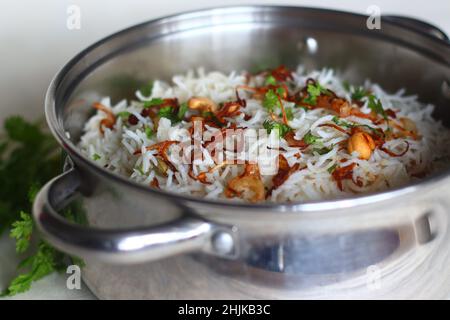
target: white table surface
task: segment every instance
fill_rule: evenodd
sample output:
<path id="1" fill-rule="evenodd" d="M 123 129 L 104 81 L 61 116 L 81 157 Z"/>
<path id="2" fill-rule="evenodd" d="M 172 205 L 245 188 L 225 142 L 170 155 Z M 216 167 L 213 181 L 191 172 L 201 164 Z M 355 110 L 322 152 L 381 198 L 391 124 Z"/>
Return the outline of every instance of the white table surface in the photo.
<path id="1" fill-rule="evenodd" d="M 365 13 L 368 6 L 373 5 L 380 7 L 382 14 L 399 14 L 417 17 L 432 23 L 450 34 L 450 1 L 438 0 L 322 0 L 290 0 L 285 1 L 247 0 L 166 0 L 162 1 L 144 0 L 111 1 L 103 0 L 43 0 L 39 1 L 31 0 L 2 1 L 0 13 L 0 86 L 0 94 L 2 98 L 0 120 L 11 114 L 22 114 L 30 119 L 42 117 L 44 93 L 52 77 L 65 62 L 79 51 L 97 40 L 120 29 L 157 17 L 183 11 L 215 6 L 238 4 L 259 4 L 300 5 L 322 7 Z M 95 297 L 82 285 L 82 290 L 68 290 L 65 285 L 67 275 L 54 274 L 36 283 L 29 292 L 13 297 L 13 299 L 92 299 Z M 4 287 L 14 274 L 18 259 L 14 251 L 14 243 L 4 235 L 0 240 L 0 288 Z M 68 5 L 78 5 L 81 10 L 81 30 L 69 30 L 66 26 L 67 12 Z"/>

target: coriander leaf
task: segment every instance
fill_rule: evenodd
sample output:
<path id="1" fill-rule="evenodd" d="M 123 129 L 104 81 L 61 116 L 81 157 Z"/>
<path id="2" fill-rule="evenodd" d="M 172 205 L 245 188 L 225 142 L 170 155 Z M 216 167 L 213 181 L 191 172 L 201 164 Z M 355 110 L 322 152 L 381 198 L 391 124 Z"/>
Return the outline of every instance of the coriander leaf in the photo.
<path id="1" fill-rule="evenodd" d="M 317 99 L 322 93 L 324 94 L 328 94 L 328 90 L 321 86 L 319 82 L 317 82 L 313 84 L 308 84 L 307 89 L 308 96 L 302 100 L 305 102 L 311 105 L 316 105 L 317 101 Z"/>
<path id="2" fill-rule="evenodd" d="M 312 151 L 315 152 L 316 152 L 320 155 L 323 155 L 328 153 L 332 151 L 332 148 L 322 147 L 324 148 L 316 148 Z"/>
<path id="3" fill-rule="evenodd" d="M 280 87 L 276 89 L 276 94 L 277 92 L 278 96 L 284 96 L 286 94 L 286 90 L 282 87 Z"/>
<path id="4" fill-rule="evenodd" d="M 181 104 L 178 111 L 177 116 L 180 121 L 183 119 L 184 119 L 186 113 L 188 109 L 188 104 L 185 102 Z"/>
<path id="5" fill-rule="evenodd" d="M 340 119 L 336 116 L 335 115 L 332 119 L 333 122 L 339 126 L 343 127 L 350 128 L 354 127 L 354 125 Z"/>
<path id="6" fill-rule="evenodd" d="M 286 116 L 289 121 L 293 120 L 294 117 L 292 108 L 285 108 L 285 110 Z"/>
<path id="7" fill-rule="evenodd" d="M 37 249 L 34 253 L 21 261 L 18 267 L 19 270 L 27 268 L 27 272 L 19 275 L 11 281 L 9 286 L 0 296 L 12 296 L 16 294 L 24 292 L 30 289 L 32 283 L 42 278 L 55 271 L 60 272 L 66 270 L 67 266 L 71 264 L 76 264 L 83 268 L 84 262 L 80 259 L 76 257 L 71 257 L 57 250 L 41 239 L 38 244 Z M 74 202 L 63 212 L 63 216 L 71 222 L 83 225 L 87 225 L 87 219 L 83 208 L 80 202 Z M 16 227 L 12 232 L 16 233 L 20 229 L 20 237 L 23 237 L 27 233 L 30 237 L 33 230 L 32 220 L 30 215 L 25 213 L 21 214 L 23 221 L 19 221 L 19 223 L 15 223 Z M 26 233 L 22 231 L 29 227 Z M 26 226 L 21 223 L 26 221 Z M 19 246 L 18 241 L 15 245 Z"/>
<path id="8" fill-rule="evenodd" d="M 117 116 L 123 119 L 124 120 L 128 119 L 128 117 L 129 117 L 131 113 L 127 111 L 122 111 L 118 113 L 117 112 Z"/>
<path id="9" fill-rule="evenodd" d="M 337 164 L 332 165 L 329 169 L 328 167 L 328 170 L 327 170 L 330 174 L 334 172 L 337 167 Z"/>
<path id="10" fill-rule="evenodd" d="M 334 123 L 342 127 L 348 128 L 352 128 L 361 127 L 366 128 L 370 130 L 374 133 L 376 134 L 378 133 L 377 129 L 365 124 L 355 124 L 344 121 L 335 116 L 332 120 Z"/>
<path id="11" fill-rule="evenodd" d="M 351 87 L 350 83 L 346 80 L 344 80 L 343 82 L 343 86 L 345 90 L 345 91 L 349 92 L 351 91 Z"/>
<path id="12" fill-rule="evenodd" d="M 387 119 L 387 116 L 384 110 L 380 100 L 376 98 L 373 94 L 372 94 L 368 96 L 368 106 L 371 110 L 377 114 L 379 114 L 385 119 Z"/>
<path id="13" fill-rule="evenodd" d="M 154 132 L 150 127 L 146 127 L 145 129 L 145 133 L 148 139 L 151 139 L 154 134 Z"/>
<path id="14" fill-rule="evenodd" d="M 146 97 L 148 97 L 152 94 L 153 86 L 153 81 L 152 81 L 147 84 L 141 87 L 140 90 L 141 94 Z"/>
<path id="15" fill-rule="evenodd" d="M 292 108 L 286 108 L 285 106 L 285 111 L 287 120 L 291 121 L 291 119 L 292 121 L 294 117 Z M 281 112 L 279 116 L 282 117 L 282 113 Z"/>
<path id="16" fill-rule="evenodd" d="M 164 100 L 160 98 L 154 98 L 152 99 L 144 102 L 144 108 L 149 108 L 151 107 L 160 105 L 164 103 Z"/>
<path id="17" fill-rule="evenodd" d="M 278 132 L 278 136 L 280 137 L 284 137 L 288 132 L 292 130 L 290 127 L 282 123 L 277 122 L 268 120 L 266 120 L 265 122 L 264 120 L 263 126 L 267 131 L 268 135 L 269 134 L 273 131 L 271 130 L 275 130 Z"/>
<path id="18" fill-rule="evenodd" d="M 360 100 L 365 97 L 369 95 L 369 92 L 362 87 L 358 87 L 354 89 L 351 95 L 352 100 Z"/>
<path id="19" fill-rule="evenodd" d="M 177 120 L 175 113 L 174 115 L 174 109 L 170 106 L 160 108 L 157 114 L 158 116 L 162 118 L 163 117 L 168 119 L 171 120 L 172 123 L 177 122 L 178 118 Z"/>
<path id="20" fill-rule="evenodd" d="M 21 253 L 25 252 L 28 248 L 30 244 L 31 235 L 33 230 L 33 221 L 30 215 L 22 211 L 20 213 L 20 220 L 16 221 L 12 224 L 12 228 L 10 232 L 10 237 L 15 238 L 16 242 L 16 252 Z"/>
<path id="21" fill-rule="evenodd" d="M 267 76 L 265 80 L 265 84 L 266 86 L 269 85 L 276 85 L 277 83 L 276 79 L 271 75 Z"/>
<path id="22" fill-rule="evenodd" d="M 16 116 L 6 119 L 4 123 L 6 134 L 3 142 L 8 144 L 8 151 L 0 155 L 0 203 L 0 234 L 12 225 L 14 221 L 20 219 L 20 211 L 31 212 L 31 204 L 28 200 L 30 190 L 32 186 L 40 186 L 44 184 L 55 176 L 59 174 L 62 167 L 62 159 L 59 146 L 51 135 L 44 131 L 42 124 L 36 123 L 30 123 L 19 117 Z"/>
<path id="23" fill-rule="evenodd" d="M 99 154 L 95 153 L 92 157 L 94 161 L 96 161 L 102 158 L 101 157 Z"/>
<path id="24" fill-rule="evenodd" d="M 13 116 L 6 119 L 4 125 L 5 130 L 9 137 L 11 139 L 18 142 L 34 144 L 35 143 L 40 143 L 43 137 L 43 135 L 39 127 L 27 122 L 22 118 L 18 116 Z"/>
<path id="25" fill-rule="evenodd" d="M 8 145 L 8 152 L 0 152 L 0 212 L 0 234 L 9 228 L 11 236 L 16 239 L 16 251 L 29 255 L 19 265 L 19 269 L 28 268 L 27 272 L 16 277 L 4 292 L 7 296 L 28 290 L 32 283 L 53 271 L 65 269 L 68 264 L 67 260 L 69 257 L 53 248 L 41 240 L 36 250 L 32 250 L 29 241 L 33 232 L 33 221 L 27 212 L 31 212 L 32 203 L 39 188 L 61 172 L 62 162 L 61 150 L 54 138 L 43 129 L 42 122 L 36 123 L 27 122 L 20 117 L 10 117 L 4 123 L 6 135 L 0 145 Z"/>
<path id="26" fill-rule="evenodd" d="M 274 112 L 274 109 L 279 106 L 279 102 L 277 94 L 271 89 L 266 92 L 266 93 L 263 100 L 263 107 L 267 109 L 269 113 L 270 112 Z"/>
<path id="27" fill-rule="evenodd" d="M 5 291 L 1 296 L 11 296 L 20 293 L 24 292 L 30 289 L 32 283 L 40 279 L 56 270 L 57 265 L 54 259 L 54 254 L 56 250 L 48 245 L 46 242 L 41 241 L 38 246 L 38 250 L 35 255 L 27 259 L 20 265 L 24 266 L 30 266 L 31 270 L 27 273 L 20 275 L 13 280 Z"/>
<path id="28" fill-rule="evenodd" d="M 310 145 L 319 142 L 320 138 L 320 137 L 315 136 L 309 131 L 308 131 L 303 138 L 303 140 L 305 143 Z"/>

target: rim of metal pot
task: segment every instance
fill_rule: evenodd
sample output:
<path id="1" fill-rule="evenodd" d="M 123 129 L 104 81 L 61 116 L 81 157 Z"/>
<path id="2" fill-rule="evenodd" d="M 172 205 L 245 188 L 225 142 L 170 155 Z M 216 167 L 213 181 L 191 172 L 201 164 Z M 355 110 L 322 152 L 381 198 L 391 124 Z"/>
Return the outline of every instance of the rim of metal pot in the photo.
<path id="1" fill-rule="evenodd" d="M 427 190 L 435 184 L 449 178 L 450 170 L 447 170 L 406 186 L 360 196 L 321 201 L 272 203 L 268 202 L 257 204 L 236 202 L 228 200 L 219 199 L 215 200 L 186 195 L 150 188 L 123 176 L 107 171 L 82 155 L 72 141 L 66 137 L 64 129 L 58 120 L 56 113 L 55 96 L 61 82 L 65 76 L 79 60 L 98 47 L 110 40 L 132 31 L 148 25 L 168 22 L 175 19 L 180 20 L 188 19 L 194 14 L 207 14 L 216 11 L 233 11 L 246 12 L 268 10 L 276 11 L 294 9 L 298 10 L 326 12 L 334 14 L 365 18 L 365 15 L 349 12 L 311 7 L 259 5 L 252 5 L 248 6 L 232 6 L 214 7 L 198 10 L 187 11 L 147 21 L 127 28 L 105 37 L 84 49 L 67 62 L 54 77 L 47 91 L 45 99 L 45 112 L 47 121 L 51 131 L 61 146 L 67 151 L 70 156 L 105 178 L 111 179 L 118 183 L 123 183 L 142 192 L 148 192 L 177 201 L 186 201 L 205 205 L 244 209 L 248 211 L 268 210 L 282 212 L 303 212 L 326 211 L 367 205 L 408 196 L 420 190 Z M 450 47 L 450 43 L 424 32 L 413 30 L 417 33 L 431 41 Z M 382 21 L 400 28 L 407 29 L 404 25 L 394 20 L 387 19 Z M 186 30 L 178 30 L 175 32 L 181 32 Z"/>

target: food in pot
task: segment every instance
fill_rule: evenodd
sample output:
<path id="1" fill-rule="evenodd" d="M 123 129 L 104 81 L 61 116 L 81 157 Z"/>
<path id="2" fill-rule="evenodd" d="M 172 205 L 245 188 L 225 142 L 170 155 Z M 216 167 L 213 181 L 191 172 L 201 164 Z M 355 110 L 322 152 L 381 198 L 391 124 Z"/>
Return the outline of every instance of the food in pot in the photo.
<path id="1" fill-rule="evenodd" d="M 108 97 L 94 104 L 95 113 L 86 124 L 79 145 L 83 153 L 102 167 L 153 188 L 212 199 L 229 199 L 252 202 L 298 202 L 339 198 L 354 195 L 379 191 L 404 185 L 433 173 L 449 161 L 450 132 L 432 116 L 433 106 L 420 103 L 416 96 L 406 96 L 403 90 L 393 94 L 386 93 L 379 85 L 367 81 L 361 86 L 349 85 L 332 70 L 327 69 L 306 73 L 300 65 L 295 72 L 281 66 L 274 69 L 252 74 L 246 72 L 226 74 L 215 72 L 206 73 L 203 69 L 174 76 L 170 84 L 160 80 L 154 81 L 150 92 L 136 91 L 137 101 L 128 102 L 124 100 L 113 105 Z M 250 143 L 246 143 L 249 132 L 263 133 Z M 256 150 L 270 150 L 268 157 L 258 153 L 256 159 L 250 156 Z M 277 170 L 263 170 L 263 162 L 268 160 Z"/>

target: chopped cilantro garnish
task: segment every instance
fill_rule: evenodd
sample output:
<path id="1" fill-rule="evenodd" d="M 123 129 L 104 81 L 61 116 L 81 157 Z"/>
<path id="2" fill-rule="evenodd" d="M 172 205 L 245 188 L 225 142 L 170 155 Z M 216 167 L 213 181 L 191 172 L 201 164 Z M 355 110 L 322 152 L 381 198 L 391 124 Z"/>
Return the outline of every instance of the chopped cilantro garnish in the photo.
<path id="1" fill-rule="evenodd" d="M 351 91 L 351 87 L 350 83 L 346 80 L 343 81 L 343 86 L 346 91 L 349 92 Z"/>
<path id="2" fill-rule="evenodd" d="M 354 89 L 351 95 L 352 100 L 360 100 L 365 97 L 369 95 L 370 94 L 367 90 L 362 87 L 358 87 Z"/>
<path id="3" fill-rule="evenodd" d="M 140 92 L 141 92 L 143 96 L 147 97 L 151 95 L 153 87 L 153 83 L 152 81 L 150 82 L 149 83 L 145 85 L 140 88 Z"/>
<path id="4" fill-rule="evenodd" d="M 373 94 L 372 94 L 368 96 L 368 106 L 371 110 L 377 114 L 379 114 L 385 119 L 387 119 L 387 116 L 384 110 L 380 100 L 376 98 Z"/>
<path id="5" fill-rule="evenodd" d="M 149 127 L 145 127 L 145 133 L 148 139 L 151 139 L 154 134 L 154 131 Z"/>
<path id="6" fill-rule="evenodd" d="M 180 119 L 181 122 L 182 118 L 183 120 L 188 109 L 188 105 L 185 101 L 185 103 L 182 103 L 179 108 L 177 115 L 178 119 Z"/>
<path id="7" fill-rule="evenodd" d="M 94 161 L 101 159 L 101 156 L 99 154 L 95 153 L 92 158 L 93 158 Z"/>
<path id="8" fill-rule="evenodd" d="M 337 164 L 332 165 L 329 169 L 328 167 L 328 170 L 327 170 L 330 174 L 334 172 L 337 167 Z"/>
<path id="9" fill-rule="evenodd" d="M 328 153 L 333 149 L 331 148 L 324 147 L 322 148 L 316 148 L 312 151 L 315 152 L 316 152 L 320 155 L 323 155 Z"/>
<path id="10" fill-rule="evenodd" d="M 336 116 L 335 115 L 332 119 L 333 122 L 339 126 L 343 127 L 350 128 L 354 127 L 355 125 L 352 124 L 342 120 Z"/>
<path id="11" fill-rule="evenodd" d="M 285 88 L 281 87 L 280 87 L 276 89 L 277 94 L 280 96 L 284 96 L 286 92 Z"/>
<path id="12" fill-rule="evenodd" d="M 144 173 L 142 165 L 140 166 L 135 168 L 139 173 L 141 175 L 145 175 L 145 173 Z"/>
<path id="13" fill-rule="evenodd" d="M 269 85 L 276 85 L 277 83 L 276 79 L 271 75 L 267 76 L 265 80 L 265 84 L 266 86 Z"/>
<path id="14" fill-rule="evenodd" d="M 131 113 L 127 111 L 124 111 L 117 113 L 117 116 L 125 120 L 125 119 L 129 119 L 127 118 L 129 117 Z"/>
<path id="15" fill-rule="evenodd" d="M 175 108 L 168 106 L 160 108 L 157 114 L 160 118 L 166 118 L 170 120 L 171 120 L 172 124 L 177 123 L 183 120 L 185 114 L 188 108 L 187 103 L 182 103 L 184 104 L 181 104 L 177 112 Z"/>
<path id="16" fill-rule="evenodd" d="M 289 121 L 293 120 L 294 116 L 293 113 L 292 108 L 285 108 L 285 110 L 286 116 Z"/>
<path id="17" fill-rule="evenodd" d="M 169 118 L 167 119 L 174 120 L 175 118 L 174 109 L 170 106 L 160 108 L 157 114 L 160 117 Z"/>
<path id="18" fill-rule="evenodd" d="M 293 120 L 294 117 L 292 108 L 285 108 L 285 111 L 287 119 L 288 120 L 290 121 Z M 282 113 L 280 113 L 280 117 L 282 117 Z"/>
<path id="19" fill-rule="evenodd" d="M 307 132 L 303 138 L 303 140 L 305 143 L 310 145 L 319 142 L 320 138 L 321 137 L 314 136 L 309 130 L 308 134 Z"/>
<path id="20" fill-rule="evenodd" d="M 160 98 L 154 98 L 152 99 L 144 102 L 144 108 L 147 108 L 160 105 L 164 103 L 164 100 Z"/>
<path id="21" fill-rule="evenodd" d="M 377 133 L 377 129 L 365 124 L 353 124 L 342 120 L 335 116 L 332 120 L 334 123 L 342 127 L 349 128 L 363 127 L 368 129 L 374 132 L 375 133 Z"/>
<path id="22" fill-rule="evenodd" d="M 268 135 L 269 134 L 273 131 L 271 130 L 275 130 L 278 132 L 278 136 L 280 137 L 284 137 L 288 132 L 292 130 L 290 127 L 282 123 L 277 122 L 268 120 L 266 120 L 265 122 L 264 120 L 263 126 L 267 131 Z"/>
<path id="23" fill-rule="evenodd" d="M 308 84 L 307 88 L 308 96 L 309 97 L 304 98 L 303 101 L 311 105 L 315 105 L 317 102 L 317 97 L 319 97 L 322 93 L 324 94 L 328 94 L 328 90 L 323 87 L 317 82 L 314 84 Z"/>
<path id="24" fill-rule="evenodd" d="M 274 112 L 274 109 L 279 106 L 279 102 L 277 94 L 271 89 L 266 92 L 263 102 L 263 106 L 269 111 L 267 112 Z"/>

